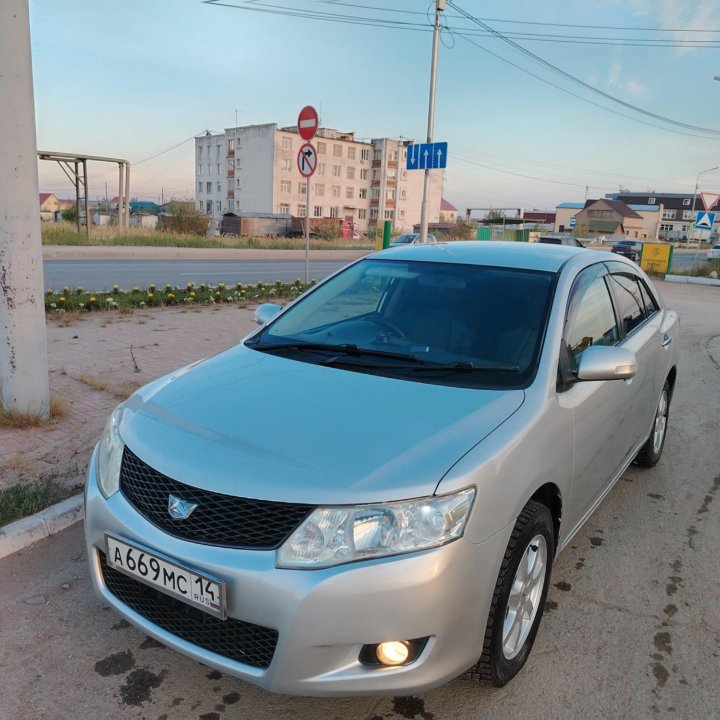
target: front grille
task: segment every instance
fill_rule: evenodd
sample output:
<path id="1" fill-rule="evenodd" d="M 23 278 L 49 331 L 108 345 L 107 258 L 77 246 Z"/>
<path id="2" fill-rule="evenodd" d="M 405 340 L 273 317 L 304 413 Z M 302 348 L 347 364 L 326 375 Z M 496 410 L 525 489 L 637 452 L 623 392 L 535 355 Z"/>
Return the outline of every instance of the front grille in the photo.
<path id="1" fill-rule="evenodd" d="M 105 554 L 99 551 L 101 567 L 105 583 L 110 592 L 122 602 L 151 622 L 175 636 L 207 650 L 235 661 L 265 670 L 271 663 L 278 640 L 278 631 L 232 618 L 221 620 L 144 584 L 108 566 Z"/>
<path id="2" fill-rule="evenodd" d="M 120 476 L 120 489 L 125 497 L 144 517 L 170 535 L 194 542 L 245 549 L 268 550 L 278 548 L 316 506 L 256 500 L 213 492 L 188 485 L 172 479 L 151 468 L 126 447 L 124 451 Z M 187 519 L 174 519 L 168 513 L 168 501 L 170 493 L 198 506 Z"/>

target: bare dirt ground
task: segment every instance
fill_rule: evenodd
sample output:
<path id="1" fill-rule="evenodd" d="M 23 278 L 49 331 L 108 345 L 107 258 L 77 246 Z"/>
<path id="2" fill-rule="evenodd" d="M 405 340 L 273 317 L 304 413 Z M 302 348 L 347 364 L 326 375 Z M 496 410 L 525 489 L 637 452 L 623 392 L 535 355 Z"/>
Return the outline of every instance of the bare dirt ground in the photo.
<path id="1" fill-rule="evenodd" d="M 68 487 L 83 482 L 91 452 L 112 409 L 140 386 L 176 368 L 218 352 L 237 343 L 256 326 L 253 320 L 253 310 L 232 305 L 207 306 L 156 309 L 125 314 L 114 311 L 80 314 L 52 315 L 48 318 L 47 337 L 51 396 L 64 411 L 62 416 L 43 426 L 19 429 L 0 428 L 0 489 L 18 483 L 28 483 L 50 475 Z"/>

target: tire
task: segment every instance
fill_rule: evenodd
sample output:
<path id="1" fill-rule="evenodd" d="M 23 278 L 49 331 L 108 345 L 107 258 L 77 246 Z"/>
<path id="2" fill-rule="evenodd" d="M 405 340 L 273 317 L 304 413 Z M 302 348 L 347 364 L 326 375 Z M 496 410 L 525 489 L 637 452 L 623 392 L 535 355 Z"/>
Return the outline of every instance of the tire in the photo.
<path id="1" fill-rule="evenodd" d="M 649 468 L 655 466 L 660 459 L 664 446 L 666 436 L 670 402 L 670 387 L 666 380 L 659 400 L 651 433 L 647 440 L 638 453 L 634 462 L 641 467 Z"/>
<path id="2" fill-rule="evenodd" d="M 482 656 L 470 673 L 483 682 L 501 687 L 508 683 L 523 667 L 530 654 L 540 623 L 548 590 L 555 547 L 553 520 L 550 512 L 543 504 L 530 500 L 518 517 L 505 553 L 495 588 L 485 633 Z M 530 570 L 530 577 L 520 569 L 522 560 L 526 560 L 522 567 Z"/>

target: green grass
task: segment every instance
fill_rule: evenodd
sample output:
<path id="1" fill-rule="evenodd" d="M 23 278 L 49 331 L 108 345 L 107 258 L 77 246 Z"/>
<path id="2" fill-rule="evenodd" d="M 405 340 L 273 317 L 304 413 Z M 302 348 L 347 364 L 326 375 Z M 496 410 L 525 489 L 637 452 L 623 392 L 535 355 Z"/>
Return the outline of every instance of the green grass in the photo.
<path id="1" fill-rule="evenodd" d="M 82 485 L 65 486 L 58 482 L 54 476 L 42 478 L 34 483 L 27 485 L 14 485 L 0 491 L 0 527 L 43 510 L 76 494 L 81 490 Z"/>
<path id="2" fill-rule="evenodd" d="M 107 227 L 92 228 L 90 238 L 84 232 L 78 233 L 75 226 L 69 223 L 42 223 L 42 245 L 84 246 L 183 247 L 218 249 L 222 248 L 241 249 L 302 250 L 305 246 L 304 238 L 263 237 L 231 238 L 216 238 L 187 234 L 181 234 L 137 228 L 131 228 L 127 233 L 120 235 L 115 228 Z M 349 249 L 372 249 L 373 245 L 370 240 L 363 242 L 355 241 L 311 239 L 310 247 L 314 250 Z"/>
<path id="3" fill-rule="evenodd" d="M 675 270 L 671 270 L 670 274 L 697 277 L 708 277 L 712 271 L 716 271 L 720 276 L 720 259 L 716 259 L 708 261 L 705 257 L 701 261 L 689 268 Z"/>

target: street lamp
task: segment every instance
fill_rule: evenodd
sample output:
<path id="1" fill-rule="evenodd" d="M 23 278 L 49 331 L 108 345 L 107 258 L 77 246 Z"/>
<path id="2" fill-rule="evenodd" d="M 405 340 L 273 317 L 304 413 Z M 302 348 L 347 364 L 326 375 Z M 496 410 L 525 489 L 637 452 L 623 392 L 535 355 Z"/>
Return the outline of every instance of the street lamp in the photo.
<path id="1" fill-rule="evenodd" d="M 427 142 L 432 144 L 434 127 L 435 102 L 437 71 L 437 61 L 439 40 L 441 25 L 441 12 L 445 11 L 446 0 L 436 0 L 436 6 L 433 37 L 428 117 L 427 136 Z M 428 243 L 428 202 L 430 171 L 426 166 L 424 174 L 423 197 L 421 207 L 420 243 Z"/>

